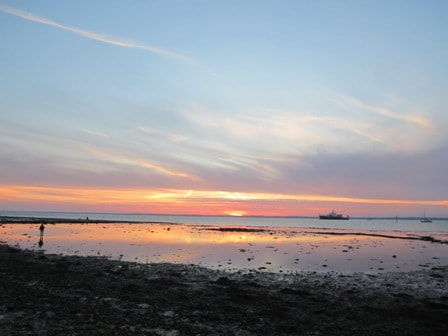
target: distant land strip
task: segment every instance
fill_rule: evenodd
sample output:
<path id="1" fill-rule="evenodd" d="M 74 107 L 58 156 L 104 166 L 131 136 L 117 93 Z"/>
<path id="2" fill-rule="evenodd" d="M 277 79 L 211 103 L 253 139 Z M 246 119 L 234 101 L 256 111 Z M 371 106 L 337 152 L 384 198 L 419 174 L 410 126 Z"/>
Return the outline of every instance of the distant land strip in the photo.
<path id="1" fill-rule="evenodd" d="M 415 240 L 428 241 L 433 243 L 448 244 L 448 241 L 444 240 L 437 239 L 431 236 L 399 236 L 383 234 L 370 233 L 356 232 L 335 232 L 331 231 L 333 232 L 308 232 L 311 233 L 315 234 L 336 235 L 348 235 L 363 236 L 374 237 L 387 238 L 394 239 Z"/>
<path id="2" fill-rule="evenodd" d="M 352 232 L 316 231 L 306 231 L 306 230 L 301 233 L 311 234 L 330 235 L 345 235 L 362 236 L 375 237 L 395 239 L 414 240 L 428 241 L 433 243 L 448 244 L 448 241 L 435 238 L 431 236 L 401 236 L 382 234 L 371 233 L 357 232 Z M 216 228 L 201 228 L 200 230 L 216 231 L 225 232 L 268 232 L 272 233 L 276 231 L 271 228 L 262 229 L 258 228 L 249 228 L 227 227 L 218 227 Z M 293 234 L 297 234 L 295 231 Z"/>
<path id="3" fill-rule="evenodd" d="M 56 218 L 34 217 L 28 217 L 6 216 L 0 216 L 0 223 L 5 224 L 62 224 L 66 223 L 79 224 L 107 224 L 120 223 L 139 224 L 146 223 L 155 224 L 159 224 L 178 225 L 181 223 L 169 222 L 140 221 L 120 220 L 109 220 L 84 218 L 71 219 L 65 218 Z"/>

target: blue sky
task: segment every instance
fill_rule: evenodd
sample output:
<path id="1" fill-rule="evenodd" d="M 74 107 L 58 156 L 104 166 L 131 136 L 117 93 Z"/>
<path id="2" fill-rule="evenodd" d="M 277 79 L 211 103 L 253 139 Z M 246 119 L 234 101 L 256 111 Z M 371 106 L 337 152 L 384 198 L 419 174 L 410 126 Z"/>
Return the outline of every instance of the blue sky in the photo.
<path id="1" fill-rule="evenodd" d="M 448 84 L 448 3 L 443 1 L 79 1 L 0 1 L 0 185 L 3 189 L 0 209 L 93 210 L 188 213 L 303 214 L 309 215 L 335 208 L 355 214 L 418 215 L 425 209 L 434 215 L 448 215 L 448 179 L 445 172 L 448 161 L 447 105 Z M 100 191 L 107 202 L 89 196 Z M 111 194 L 123 194 L 116 200 Z"/>

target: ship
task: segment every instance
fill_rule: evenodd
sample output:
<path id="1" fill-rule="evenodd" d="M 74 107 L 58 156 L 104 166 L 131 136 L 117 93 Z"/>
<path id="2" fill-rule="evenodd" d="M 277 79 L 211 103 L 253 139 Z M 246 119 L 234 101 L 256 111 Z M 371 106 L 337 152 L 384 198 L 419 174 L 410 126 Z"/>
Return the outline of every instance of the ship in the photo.
<path id="1" fill-rule="evenodd" d="M 349 220 L 349 216 L 344 216 L 341 214 L 336 213 L 333 209 L 329 214 L 325 214 L 323 215 L 319 214 L 319 219 L 332 220 Z"/>
<path id="2" fill-rule="evenodd" d="M 431 218 L 426 217 L 426 211 L 424 211 L 424 215 L 422 219 L 419 221 L 422 223 L 432 223 L 432 222 Z"/>

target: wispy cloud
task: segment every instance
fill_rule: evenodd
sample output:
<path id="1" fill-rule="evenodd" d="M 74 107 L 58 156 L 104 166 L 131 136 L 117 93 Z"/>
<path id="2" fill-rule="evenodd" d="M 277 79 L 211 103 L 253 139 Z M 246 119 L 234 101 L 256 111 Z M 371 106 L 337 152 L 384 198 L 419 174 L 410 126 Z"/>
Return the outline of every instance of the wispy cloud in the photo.
<path id="1" fill-rule="evenodd" d="M 100 132 L 87 129 L 81 129 L 81 131 L 87 134 L 96 136 L 101 137 L 108 137 L 107 134 Z"/>
<path id="2" fill-rule="evenodd" d="M 357 99 L 349 97 L 344 98 L 344 103 L 350 106 L 358 108 L 380 115 L 385 116 L 390 118 L 407 122 L 418 126 L 425 129 L 429 129 L 432 127 L 432 123 L 428 119 L 421 116 L 409 114 L 400 114 L 391 110 L 391 109 L 385 107 L 370 105 L 363 102 Z"/>
<path id="3" fill-rule="evenodd" d="M 186 136 L 179 134 L 170 132 L 162 129 L 147 127 L 140 126 L 135 129 L 139 132 L 146 134 L 157 135 L 166 138 L 168 138 L 170 141 L 178 143 L 179 142 L 184 142 L 190 139 Z"/>
<path id="4" fill-rule="evenodd" d="M 444 199 L 438 200 L 419 200 L 397 199 L 388 199 L 366 198 L 352 197 L 334 196 L 310 194 L 282 194 L 266 193 L 244 192 L 225 191 L 203 190 L 185 190 L 174 189 L 170 190 L 164 190 L 146 191 L 145 198 L 168 202 L 174 202 L 181 201 L 188 202 L 189 199 L 192 202 L 200 200 L 204 202 L 208 200 L 227 200 L 241 202 L 261 201 L 280 202 L 289 201 L 312 202 L 327 202 L 359 204 L 397 205 L 406 206 L 413 205 L 444 206 L 448 205 L 448 200 Z"/>
<path id="5" fill-rule="evenodd" d="M 166 57 L 192 64 L 199 64 L 195 60 L 182 54 L 178 53 L 152 45 L 133 41 L 110 37 L 105 35 L 92 32 L 74 27 L 68 26 L 31 13 L 2 4 L 0 4 L 0 11 L 31 21 L 51 26 L 68 31 L 72 33 L 80 35 L 87 38 L 116 46 L 128 48 L 140 49 Z"/>
<path id="6" fill-rule="evenodd" d="M 307 153 L 314 153 L 323 147 L 338 147 L 340 152 L 350 152 L 364 150 L 365 142 L 353 142 L 354 135 L 365 137 L 361 131 L 366 125 L 362 120 L 348 120 L 340 116 L 324 116 L 315 114 L 311 111 L 304 111 L 273 109 L 259 109 L 244 111 L 237 115 L 228 116 L 218 111 L 213 111 L 201 106 L 191 106 L 182 111 L 184 117 L 204 131 L 213 135 L 213 139 L 219 139 L 220 143 L 224 143 L 235 148 L 240 152 L 247 152 L 250 157 L 258 156 L 267 159 L 274 157 L 277 161 L 279 156 L 291 155 L 300 156 Z M 370 138 L 365 138 L 369 141 L 378 141 Z M 353 129 L 360 129 L 355 133 Z"/>
<path id="7" fill-rule="evenodd" d="M 143 168 L 152 170 L 160 173 L 164 175 L 183 178 L 196 181 L 198 178 L 187 173 L 176 171 L 148 161 L 143 158 L 133 158 L 124 156 L 119 154 L 109 153 L 98 149 L 93 147 L 86 147 L 87 151 L 97 156 L 107 160 L 113 162 L 126 165 L 135 166 Z"/>

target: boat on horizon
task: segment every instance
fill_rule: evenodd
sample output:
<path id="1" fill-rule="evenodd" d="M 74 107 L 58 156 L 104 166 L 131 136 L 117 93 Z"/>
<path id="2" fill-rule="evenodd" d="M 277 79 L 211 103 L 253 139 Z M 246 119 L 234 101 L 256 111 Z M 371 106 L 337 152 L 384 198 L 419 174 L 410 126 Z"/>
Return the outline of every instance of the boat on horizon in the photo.
<path id="1" fill-rule="evenodd" d="M 427 217 L 426 216 L 426 211 L 424 211 L 424 215 L 422 219 L 419 221 L 422 223 L 432 223 L 432 219 L 431 219 Z"/>
<path id="2" fill-rule="evenodd" d="M 329 214 L 325 214 L 323 215 L 319 214 L 319 219 L 332 220 L 349 220 L 349 216 L 343 216 L 342 214 L 336 213 L 333 209 Z"/>

